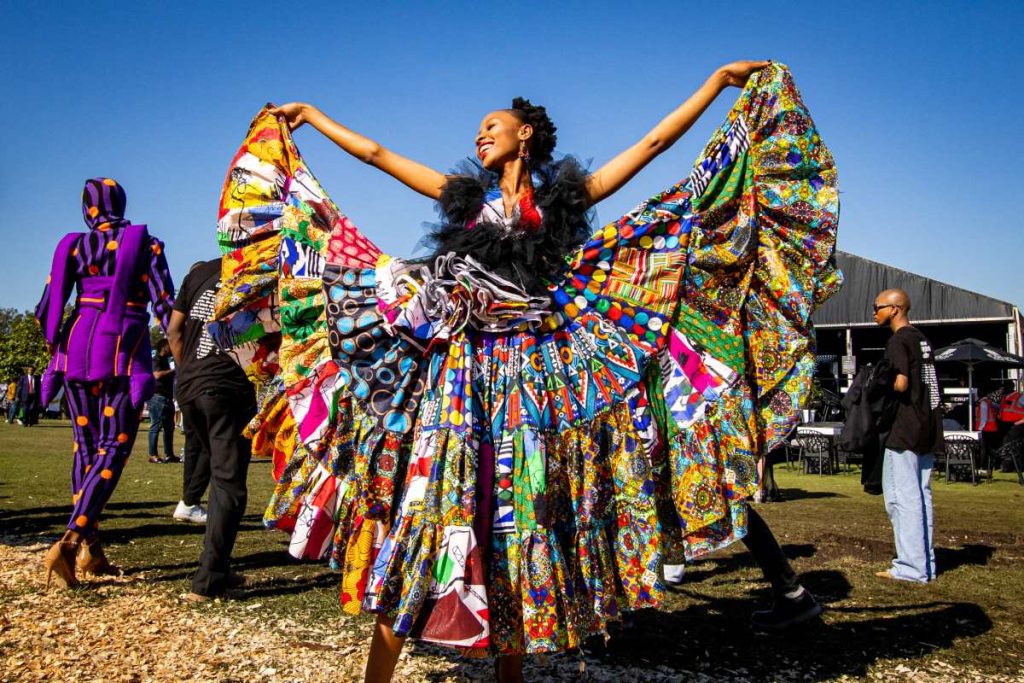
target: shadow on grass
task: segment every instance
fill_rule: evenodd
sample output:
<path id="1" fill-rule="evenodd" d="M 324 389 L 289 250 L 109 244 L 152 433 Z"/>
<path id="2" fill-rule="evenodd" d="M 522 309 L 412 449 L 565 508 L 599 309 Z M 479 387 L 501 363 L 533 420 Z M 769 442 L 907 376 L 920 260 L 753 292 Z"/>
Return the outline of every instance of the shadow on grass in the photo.
<path id="1" fill-rule="evenodd" d="M 995 551 L 994 547 L 984 544 L 966 544 L 956 549 L 941 547 L 935 548 L 937 570 L 940 575 L 966 565 L 975 565 L 984 566 L 988 564 Z"/>
<path id="2" fill-rule="evenodd" d="M 20 508 L 14 511 L 0 511 L 0 520 L 22 517 L 29 517 L 37 515 L 54 514 L 60 514 L 66 516 L 71 512 L 70 499 L 67 504 L 30 508 Z M 104 514 L 108 515 L 112 511 L 160 508 L 174 505 L 175 501 L 155 501 L 110 502 L 104 508 Z M 7 498 L 7 496 L 0 496 L 0 498 Z"/>
<path id="3" fill-rule="evenodd" d="M 801 574 L 801 581 L 827 606 L 823 618 L 776 634 L 758 634 L 748 625 L 752 611 L 766 607 L 770 599 L 767 590 L 757 590 L 752 596 L 733 598 L 707 596 L 695 582 L 686 591 L 693 603 L 685 609 L 668 612 L 649 609 L 633 613 L 626 624 L 615 630 L 607 642 L 601 637 L 591 638 L 584 646 L 588 661 L 655 672 L 662 666 L 735 680 L 765 681 L 798 678 L 805 680 L 824 680 L 844 676 L 864 676 L 878 660 L 921 657 L 952 646 L 957 639 L 977 637 L 991 630 L 993 625 L 985 611 L 975 603 L 934 601 L 888 606 L 857 606 L 828 608 L 828 604 L 848 598 L 852 587 L 840 571 L 823 570 Z M 441 680 L 456 673 L 459 664 L 453 661 L 451 670 L 435 673 L 427 680 Z"/>
<path id="4" fill-rule="evenodd" d="M 161 537 L 166 538 L 184 536 L 203 535 L 203 527 L 180 522 L 143 523 L 139 525 L 123 527 L 114 526 L 109 523 L 122 518 L 106 515 L 103 520 L 108 523 L 102 527 L 101 538 L 105 544 L 116 545 L 126 544 L 136 540 Z M 0 526 L 0 532 L 15 538 L 24 538 L 36 536 L 51 535 L 55 539 L 68 520 L 67 515 L 50 517 L 37 517 L 18 523 L 9 523 L 5 520 Z M 134 515 L 130 519 L 154 518 L 162 520 L 169 517 L 162 515 Z M 262 529 L 257 525 L 242 525 L 240 531 L 252 531 Z"/>
<path id="5" fill-rule="evenodd" d="M 201 535 L 205 532 L 202 526 L 183 522 L 172 521 L 165 523 L 152 523 L 129 527 L 103 528 L 102 537 L 108 544 L 124 544 L 138 540 L 156 537 L 166 537 L 188 535 Z M 262 526 L 255 524 L 242 524 L 239 528 L 239 532 L 258 531 L 262 530 Z M 169 517 L 159 516 L 165 519 Z"/>
<path id="6" fill-rule="evenodd" d="M 46 508 L 35 508 L 31 510 L 5 511 L 0 511 L 0 536 L 19 537 L 20 541 L 41 535 L 57 533 L 67 525 L 72 508 L 71 504 L 64 506 L 57 506 Z"/>
<path id="7" fill-rule="evenodd" d="M 341 574 L 327 569 L 325 564 L 321 562 L 295 560 L 283 550 L 273 550 L 255 552 L 244 555 L 236 555 L 231 558 L 231 567 L 233 571 L 247 572 L 287 567 L 307 570 L 311 567 L 320 570 L 327 575 L 335 577 L 335 584 L 341 581 Z M 144 573 L 150 574 L 152 582 L 171 582 L 190 577 L 196 570 L 199 558 L 197 553 L 196 557 L 179 562 L 160 564 L 145 564 L 124 569 L 125 576 Z M 263 591 L 266 585 L 279 585 L 300 586 L 305 579 L 296 580 L 286 579 L 273 579 L 268 583 L 260 582 L 253 588 Z M 289 593 L 298 593 L 302 591 L 298 589 L 283 591 Z M 244 597 L 252 597 L 250 590 Z M 306 588 L 314 588 L 319 586 L 311 585 Z M 266 596 L 274 594 L 265 591 Z"/>
<path id="8" fill-rule="evenodd" d="M 189 536 L 202 536 L 204 532 L 203 526 L 179 521 L 171 521 L 170 514 L 146 513 L 135 513 L 128 515 L 110 515 L 105 511 L 101 535 L 104 544 L 115 545 L 127 544 L 137 540 Z M 52 514 L 48 516 L 35 515 L 30 517 L 12 516 L 0 518 L 0 536 L 5 536 L 22 541 L 29 538 L 51 535 L 55 538 L 65 526 L 68 520 L 67 510 L 61 510 L 59 514 Z M 239 532 L 256 532 L 263 531 L 263 525 L 254 521 L 240 525 Z M 138 524 L 119 526 L 129 520 L 138 520 Z"/>
<path id="9" fill-rule="evenodd" d="M 62 528 L 68 521 L 72 506 L 69 500 L 67 504 L 12 510 L 0 510 L 0 532 L 9 535 L 37 535 L 51 530 L 55 527 Z M 171 513 L 155 512 L 150 510 L 165 508 L 172 511 L 173 503 L 165 501 L 133 501 L 131 502 L 112 502 L 104 508 L 103 519 L 108 522 L 117 519 L 160 519 L 169 517 Z M 119 512 L 127 512 L 132 514 L 115 514 Z"/>
<path id="10" fill-rule="evenodd" d="M 248 588 L 243 591 L 243 599 L 266 598 L 301 594 L 314 589 L 335 589 L 340 585 L 341 579 L 340 573 L 326 569 L 318 574 L 295 579 L 285 578 L 275 578 L 260 582 Z"/>
<path id="11" fill-rule="evenodd" d="M 848 498 L 848 496 L 840 493 L 825 491 L 809 491 L 804 489 L 794 488 L 788 488 L 784 489 L 780 489 L 780 493 L 783 497 L 783 500 L 777 502 L 784 503 L 790 501 L 835 498 Z"/>
<path id="12" fill-rule="evenodd" d="M 715 576 L 733 573 L 742 568 L 758 567 L 750 552 L 746 551 L 730 555 L 714 556 L 707 561 L 698 561 L 687 565 L 685 586 L 693 582 L 701 581 Z M 786 544 L 781 547 L 785 556 L 789 559 L 813 557 L 818 550 L 814 544 Z"/>
<path id="13" fill-rule="evenodd" d="M 308 567 L 313 566 L 327 569 L 325 562 L 309 560 L 309 561 L 298 560 L 288 555 L 286 550 L 277 550 L 254 552 L 247 555 L 232 558 L 232 567 L 240 571 L 256 570 L 287 566 L 298 567 Z M 337 574 L 340 581 L 340 573 Z"/>
<path id="14" fill-rule="evenodd" d="M 289 595 L 299 595 L 313 590 L 327 588 L 336 589 L 341 583 L 341 573 L 330 569 L 322 563 L 298 561 L 281 551 L 263 551 L 231 558 L 231 569 L 240 573 L 282 567 L 290 567 L 316 571 L 316 573 L 293 577 L 274 577 L 257 580 L 239 591 L 238 599 L 242 601 L 259 598 L 277 597 Z M 125 575 L 154 572 L 159 574 L 148 579 L 155 583 L 174 582 L 189 579 L 195 574 L 199 560 L 198 556 L 193 560 L 170 564 L 140 566 L 125 571 Z M 248 580 L 253 581 L 251 574 Z"/>

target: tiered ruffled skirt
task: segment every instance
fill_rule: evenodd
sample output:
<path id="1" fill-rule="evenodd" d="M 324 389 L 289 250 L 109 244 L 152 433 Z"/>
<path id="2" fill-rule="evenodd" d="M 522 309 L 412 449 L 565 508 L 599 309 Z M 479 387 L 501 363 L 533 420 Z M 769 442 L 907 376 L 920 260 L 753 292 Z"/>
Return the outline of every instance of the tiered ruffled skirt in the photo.
<path id="1" fill-rule="evenodd" d="M 293 555 L 328 558 L 342 570 L 342 602 L 347 610 L 385 613 L 394 619 L 394 632 L 460 647 L 501 653 L 548 652 L 574 647 L 626 610 L 660 604 L 660 567 L 667 555 L 693 557 L 721 547 L 745 534 L 746 499 L 756 487 L 755 458 L 789 433 L 814 371 L 811 314 L 841 283 L 832 260 L 839 209 L 835 168 L 784 66 L 773 65 L 753 78 L 687 179 L 594 234 L 574 255 L 540 308 L 483 274 L 409 263 L 384 256 L 338 211 L 308 170 L 285 127 L 261 111 L 233 163 L 222 196 L 219 237 L 226 256 L 213 333 L 222 347 L 231 349 L 260 388 L 262 410 L 251 426 L 255 448 L 273 456 L 278 484 L 265 516 L 267 525 L 291 532 Z"/>

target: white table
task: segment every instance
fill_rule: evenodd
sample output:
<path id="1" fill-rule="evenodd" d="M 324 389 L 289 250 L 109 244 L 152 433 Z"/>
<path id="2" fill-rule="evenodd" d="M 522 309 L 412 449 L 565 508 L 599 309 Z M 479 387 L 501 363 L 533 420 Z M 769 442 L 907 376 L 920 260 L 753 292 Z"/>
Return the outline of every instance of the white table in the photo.
<path id="1" fill-rule="evenodd" d="M 820 422 L 816 423 L 799 424 L 796 429 L 797 436 L 802 432 L 811 432 L 834 438 L 838 436 L 843 431 L 843 423 L 839 422 Z"/>
<path id="2" fill-rule="evenodd" d="M 802 447 L 801 436 L 805 434 L 812 433 L 829 438 L 829 456 L 831 464 L 831 472 L 833 473 L 837 471 L 839 463 L 838 452 L 836 445 L 836 439 L 842 431 L 844 424 L 841 422 L 812 422 L 798 425 L 794 434 L 790 442 L 792 446 Z"/>
<path id="3" fill-rule="evenodd" d="M 841 434 L 843 427 L 843 423 L 837 422 L 821 422 L 817 423 L 811 423 L 801 424 L 797 426 L 797 435 L 801 432 L 811 432 L 834 438 Z M 980 440 L 981 431 L 959 430 L 945 430 L 944 436 L 964 437 L 976 440 Z"/>

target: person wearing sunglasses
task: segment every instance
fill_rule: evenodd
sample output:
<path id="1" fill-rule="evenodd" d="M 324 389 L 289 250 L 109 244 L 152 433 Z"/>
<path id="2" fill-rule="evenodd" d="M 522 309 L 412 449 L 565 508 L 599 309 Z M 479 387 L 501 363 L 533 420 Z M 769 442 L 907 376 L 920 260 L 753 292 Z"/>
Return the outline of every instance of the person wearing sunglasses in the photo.
<path id="1" fill-rule="evenodd" d="M 885 356 L 892 364 L 895 375 L 892 386 L 897 403 L 894 421 L 885 444 L 882 485 L 884 501 L 894 532 L 896 557 L 888 569 L 875 573 L 881 578 L 925 583 L 936 578 L 936 569 L 933 542 L 933 508 L 930 482 L 935 454 L 943 448 L 942 412 L 938 382 L 929 341 L 907 318 L 912 305 L 906 292 L 900 289 L 887 289 L 875 298 L 873 310 L 875 324 L 890 327 L 892 334 L 886 346 Z"/>

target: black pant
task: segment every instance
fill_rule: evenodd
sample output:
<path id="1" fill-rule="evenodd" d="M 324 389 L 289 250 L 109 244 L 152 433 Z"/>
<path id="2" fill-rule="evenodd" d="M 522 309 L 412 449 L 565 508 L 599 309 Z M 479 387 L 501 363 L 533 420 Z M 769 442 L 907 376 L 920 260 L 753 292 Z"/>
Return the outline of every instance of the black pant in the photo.
<path id="1" fill-rule="evenodd" d="M 224 591 L 230 570 L 230 557 L 247 502 L 247 474 L 251 453 L 251 443 L 241 435 L 243 429 L 256 412 L 255 398 L 251 389 L 248 393 L 230 392 L 209 392 L 187 402 L 181 406 L 187 419 L 191 421 L 202 447 L 208 451 L 211 473 L 208 513 L 203 550 L 199 560 L 199 567 L 192 581 L 192 592 L 213 597 Z"/>
<path id="2" fill-rule="evenodd" d="M 39 400 L 33 396 L 21 402 L 22 416 L 22 426 L 32 426 L 37 424 L 40 410 Z"/>
<path id="3" fill-rule="evenodd" d="M 797 589 L 800 585 L 793 570 L 768 526 L 754 508 L 748 505 L 748 534 L 741 539 L 761 569 L 766 580 L 770 582 L 776 600 L 783 599 L 785 595 Z"/>
<path id="4" fill-rule="evenodd" d="M 186 505 L 193 506 L 199 504 L 210 482 L 211 473 L 210 460 L 210 453 L 205 441 L 199 437 L 188 413 L 182 408 L 182 420 L 185 442 L 183 457 L 183 487 L 182 500 Z"/>

